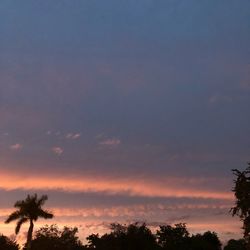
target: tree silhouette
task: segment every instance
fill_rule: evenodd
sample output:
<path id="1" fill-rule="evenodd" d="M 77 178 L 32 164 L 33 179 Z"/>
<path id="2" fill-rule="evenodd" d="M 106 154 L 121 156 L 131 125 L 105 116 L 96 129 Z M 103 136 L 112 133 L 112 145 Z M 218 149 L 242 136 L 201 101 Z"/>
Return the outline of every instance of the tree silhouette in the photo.
<path id="1" fill-rule="evenodd" d="M 198 234 L 190 236 L 185 223 L 180 223 L 173 226 L 169 225 L 160 226 L 160 230 L 157 230 L 156 234 L 158 243 L 160 247 L 160 249 L 167 250 L 221 250 L 221 243 L 216 233 L 208 231 L 203 234 Z"/>
<path id="2" fill-rule="evenodd" d="M 17 201 L 14 205 L 14 207 L 18 209 L 17 210 L 10 214 L 8 218 L 6 219 L 5 223 L 9 223 L 15 220 L 17 220 L 17 224 L 15 229 L 15 233 L 18 234 L 23 223 L 29 222 L 29 228 L 27 236 L 27 240 L 26 245 L 27 249 L 31 249 L 31 243 L 34 225 L 34 221 L 37 221 L 38 218 L 50 219 L 53 218 L 53 214 L 47 211 L 42 209 L 42 207 L 48 198 L 47 195 L 43 195 L 39 198 L 38 199 L 37 194 L 32 195 L 32 196 L 28 195 L 26 199 L 24 200 Z"/>
<path id="3" fill-rule="evenodd" d="M 140 224 L 136 222 L 132 224 L 126 225 L 122 225 L 118 223 L 111 224 L 111 232 L 107 233 L 100 237 L 98 234 L 93 234 L 87 237 L 88 242 L 87 249 L 106 250 L 137 250 L 141 249 L 146 250 L 158 250 L 159 248 L 157 244 L 155 236 L 152 234 L 151 230 L 147 227 L 145 223 Z"/>
<path id="4" fill-rule="evenodd" d="M 189 237 L 189 233 L 186 227 L 186 223 L 180 223 L 178 224 L 173 225 L 175 226 L 168 225 L 160 226 L 160 230 L 159 231 L 158 229 L 156 234 L 158 243 L 160 245 L 162 249 L 171 250 L 180 250 L 184 249 L 187 245 Z"/>
<path id="5" fill-rule="evenodd" d="M 224 250 L 246 250 L 246 243 L 244 239 L 242 239 L 236 240 L 233 239 L 229 240 L 227 244 L 224 248 Z"/>
<path id="6" fill-rule="evenodd" d="M 243 223 L 244 237 L 247 242 L 248 248 L 249 250 L 250 248 L 250 163 L 248 163 L 248 167 L 243 171 L 239 171 L 238 169 L 234 169 L 232 170 L 235 176 L 236 176 L 236 180 L 234 180 L 234 187 L 232 191 L 234 192 L 236 200 L 235 205 L 231 210 L 232 215 L 235 216 L 235 215 L 239 216 Z"/>
<path id="7" fill-rule="evenodd" d="M 203 234 L 200 234 L 192 235 L 192 237 L 190 237 L 188 247 L 184 249 L 197 250 L 221 250 L 221 245 L 222 245 L 216 233 L 208 231 Z"/>
<path id="8" fill-rule="evenodd" d="M 31 249 L 34 250 L 82 250 L 86 249 L 82 244 L 77 235 L 78 231 L 79 230 L 75 227 L 73 228 L 65 226 L 62 230 L 57 227 L 59 226 L 55 225 L 50 225 L 52 226 L 45 225 L 35 232 L 35 236 L 33 240 L 32 239 Z"/>

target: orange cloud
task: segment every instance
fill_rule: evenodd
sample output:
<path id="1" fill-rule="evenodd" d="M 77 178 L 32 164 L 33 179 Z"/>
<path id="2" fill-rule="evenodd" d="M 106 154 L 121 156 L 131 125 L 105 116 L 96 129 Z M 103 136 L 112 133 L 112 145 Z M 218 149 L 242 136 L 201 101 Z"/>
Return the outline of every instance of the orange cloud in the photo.
<path id="1" fill-rule="evenodd" d="M 163 197 L 176 197 L 199 198 L 231 200 L 232 200 L 233 196 L 231 192 L 227 192 L 202 189 L 202 180 L 198 187 L 196 182 L 194 186 L 194 180 L 186 178 L 178 179 L 169 177 L 169 178 L 159 180 L 155 180 L 148 177 L 140 178 L 114 178 L 102 176 L 85 175 L 69 176 L 54 176 L 51 174 L 47 176 L 40 175 L 40 176 L 30 174 L 27 175 L 2 172 L 0 178 L 0 188 L 8 190 L 18 189 L 29 190 L 33 189 L 50 190 L 60 189 L 69 192 L 105 192 L 109 194 L 125 194 L 131 196 Z"/>

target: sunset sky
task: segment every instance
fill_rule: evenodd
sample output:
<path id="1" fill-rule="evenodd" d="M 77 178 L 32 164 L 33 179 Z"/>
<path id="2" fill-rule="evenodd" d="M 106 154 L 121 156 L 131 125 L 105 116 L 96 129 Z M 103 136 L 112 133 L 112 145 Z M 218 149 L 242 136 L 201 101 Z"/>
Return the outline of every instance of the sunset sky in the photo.
<path id="1" fill-rule="evenodd" d="M 0 5 L 0 232 L 9 235 L 14 233 L 14 224 L 5 225 L 3 221 L 12 210 L 14 201 L 25 198 L 27 194 L 48 194 L 47 208 L 54 212 L 55 218 L 50 221 L 41 220 L 36 224 L 36 228 L 47 223 L 78 226 L 82 239 L 91 232 L 105 232 L 111 222 L 129 223 L 135 221 L 145 221 L 153 228 L 159 224 L 185 222 L 191 232 L 217 231 L 222 240 L 241 237 L 241 224 L 238 219 L 230 217 L 229 210 L 235 202 L 231 190 L 233 183 L 232 168 L 244 169 L 250 157 L 250 0 L 220 0 L 188 0 L 54 0 L 18 1 L 1 0 Z M 26 231 L 24 226 L 20 236 Z"/>

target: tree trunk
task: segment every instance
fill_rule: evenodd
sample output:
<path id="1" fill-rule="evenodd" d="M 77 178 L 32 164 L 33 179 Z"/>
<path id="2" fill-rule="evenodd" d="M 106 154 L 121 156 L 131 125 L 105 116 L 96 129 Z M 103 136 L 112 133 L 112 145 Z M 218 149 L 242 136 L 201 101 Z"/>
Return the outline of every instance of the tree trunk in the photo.
<path id="1" fill-rule="evenodd" d="M 34 227 L 33 220 L 30 220 L 30 225 L 27 236 L 27 240 L 26 247 L 27 245 L 27 250 L 30 250 L 31 249 L 31 245 L 33 230 Z"/>

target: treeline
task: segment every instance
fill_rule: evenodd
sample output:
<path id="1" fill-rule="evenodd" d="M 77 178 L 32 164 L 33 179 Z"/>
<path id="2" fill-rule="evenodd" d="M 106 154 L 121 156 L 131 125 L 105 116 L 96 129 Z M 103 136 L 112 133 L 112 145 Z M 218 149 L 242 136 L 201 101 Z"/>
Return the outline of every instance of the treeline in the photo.
<path id="1" fill-rule="evenodd" d="M 78 236 L 78 228 L 65 227 L 60 229 L 55 225 L 50 226 L 46 225 L 42 227 L 34 233 L 34 237 L 31 242 L 31 249 L 34 250 L 113 250 L 223 250 L 247 250 L 245 240 L 230 240 L 223 249 L 222 245 L 216 233 L 208 231 L 202 234 L 190 234 L 187 229 L 186 224 L 182 223 L 174 225 L 175 226 L 167 225 L 159 226 L 159 227 L 154 234 L 145 223 L 133 223 L 128 225 L 116 224 L 111 224 L 111 231 L 101 236 L 97 234 L 92 234 L 87 237 L 87 243 L 83 245 Z M 0 250 L 18 250 L 22 248 L 14 241 L 3 235 L 0 238 Z"/>

